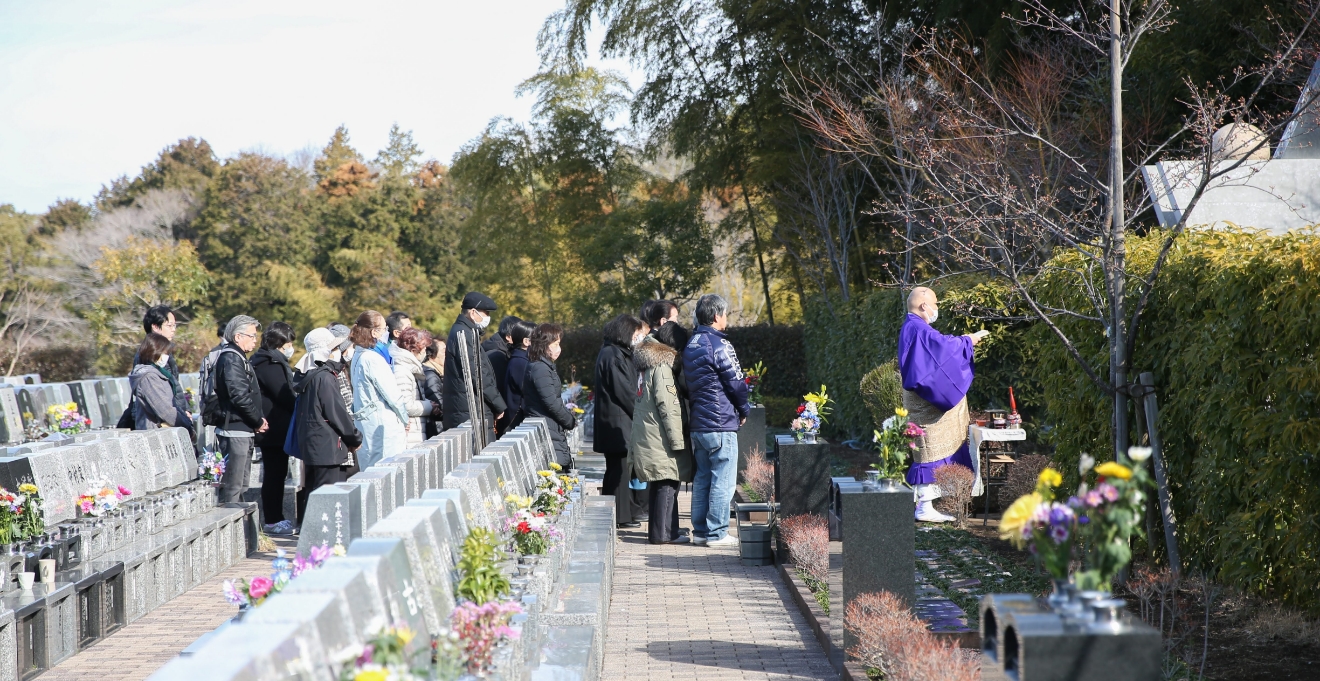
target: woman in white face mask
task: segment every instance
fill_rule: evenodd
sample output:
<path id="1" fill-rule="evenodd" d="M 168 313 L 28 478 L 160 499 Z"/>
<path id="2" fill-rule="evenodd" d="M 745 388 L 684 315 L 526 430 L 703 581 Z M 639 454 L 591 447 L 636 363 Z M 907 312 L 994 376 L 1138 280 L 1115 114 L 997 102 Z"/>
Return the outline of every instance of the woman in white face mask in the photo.
<path id="1" fill-rule="evenodd" d="M 187 410 L 186 400 L 177 388 L 177 379 L 168 368 L 169 360 L 174 344 L 162 335 L 151 333 L 144 340 L 139 349 L 137 358 L 138 364 L 134 366 L 129 378 L 132 389 L 132 399 L 131 408 L 134 420 L 134 430 L 144 430 L 160 427 L 183 427 L 194 433 L 194 424 Z"/>
<path id="2" fill-rule="evenodd" d="M 294 409 L 295 397 L 292 387 L 293 371 L 289 361 L 293 354 L 294 329 L 284 321 L 271 322 L 263 335 L 261 349 L 253 354 L 251 364 L 259 385 L 262 398 L 263 414 L 269 425 L 268 431 L 258 435 L 255 444 L 261 448 L 263 473 L 262 484 L 262 501 L 265 533 L 272 535 L 292 535 L 295 528 L 294 523 L 283 515 L 283 501 L 289 462 L 283 448 Z"/>

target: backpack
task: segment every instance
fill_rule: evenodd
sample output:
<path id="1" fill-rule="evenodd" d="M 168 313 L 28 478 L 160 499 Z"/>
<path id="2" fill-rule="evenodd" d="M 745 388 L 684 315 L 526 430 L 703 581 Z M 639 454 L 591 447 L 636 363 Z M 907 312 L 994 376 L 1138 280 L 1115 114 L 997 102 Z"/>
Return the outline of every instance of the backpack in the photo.
<path id="1" fill-rule="evenodd" d="M 237 350 L 224 343 L 207 354 L 201 365 L 199 380 L 200 388 L 201 420 L 204 425 L 223 427 L 225 423 L 218 413 L 219 403 L 215 380 L 216 370 L 220 356 L 226 352 L 231 352 L 241 355 Z"/>

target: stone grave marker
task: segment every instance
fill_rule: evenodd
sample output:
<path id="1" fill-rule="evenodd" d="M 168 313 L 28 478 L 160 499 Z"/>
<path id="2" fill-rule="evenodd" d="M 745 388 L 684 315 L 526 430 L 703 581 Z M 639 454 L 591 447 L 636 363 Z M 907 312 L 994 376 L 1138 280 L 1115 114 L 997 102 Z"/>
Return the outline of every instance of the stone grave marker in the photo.
<path id="1" fill-rule="evenodd" d="M 154 430 L 160 439 L 165 457 L 168 485 L 172 486 L 182 484 L 197 477 L 197 460 L 191 440 L 186 429 L 179 427 Z"/>
<path id="2" fill-rule="evenodd" d="M 447 510 L 453 504 L 449 500 L 427 499 L 429 500 L 413 499 L 395 511 L 402 517 L 409 517 L 409 513 L 423 516 L 431 526 L 432 534 L 436 541 L 441 562 L 446 571 L 453 572 L 460 552 L 461 542 L 465 539 L 465 535 L 456 536 L 452 533 L 449 516 Z"/>
<path id="3" fill-rule="evenodd" d="M 909 606 L 916 605 L 916 588 L 913 564 L 915 552 L 915 528 L 912 520 L 912 492 L 906 486 L 894 491 L 883 491 L 871 483 L 838 483 L 838 510 L 842 539 L 840 569 L 837 576 L 831 571 L 831 594 L 836 587 L 842 595 L 841 606 L 837 611 L 839 620 L 831 624 L 831 629 L 844 630 L 844 651 L 857 645 L 856 636 L 845 630 L 841 619 L 849 604 L 860 594 L 888 591 L 903 599 Z M 831 605 L 831 620 L 835 619 L 836 610 Z"/>
<path id="4" fill-rule="evenodd" d="M 7 444 L 19 444 L 24 438 L 24 431 L 22 418 L 15 392 L 13 387 L 0 387 L 0 443 Z"/>
<path id="5" fill-rule="evenodd" d="M 97 380 L 100 391 L 104 397 L 107 409 L 110 416 L 108 421 L 110 425 L 115 425 L 128 407 L 128 403 L 124 398 L 119 389 L 119 385 L 112 379 Z"/>
<path id="6" fill-rule="evenodd" d="M 154 467 L 149 457 L 145 436 L 139 433 L 122 435 L 118 437 L 104 440 L 105 452 L 102 460 L 112 462 L 107 473 L 113 481 L 130 489 L 134 496 L 141 497 L 157 490 L 153 489 L 155 478 Z"/>
<path id="7" fill-rule="evenodd" d="M 442 569 L 441 546 L 434 535 L 433 526 L 426 509 L 410 508 L 398 508 L 385 519 L 379 521 L 365 533 L 365 537 L 396 537 L 402 539 L 406 548 L 412 574 L 417 580 L 419 598 L 426 616 L 428 632 L 437 632 L 444 626 L 454 606 L 451 577 L 448 571 Z M 449 549 L 444 546 L 446 555 Z"/>
<path id="8" fill-rule="evenodd" d="M 299 537 L 298 553 L 307 556 L 313 546 L 345 547 L 362 534 L 362 487 L 355 485 L 325 485 L 312 492 L 307 498 L 304 520 Z"/>
<path id="9" fill-rule="evenodd" d="M 317 630 L 329 667 L 336 670 L 358 656 L 364 642 L 352 625 L 353 620 L 347 603 L 342 593 L 311 592 L 307 593 L 293 593 L 285 591 L 269 598 L 263 605 L 248 612 L 243 619 L 243 625 L 288 622 L 293 623 L 312 622 Z"/>
<path id="10" fill-rule="evenodd" d="M 27 386 L 19 389 L 20 406 L 23 412 L 29 416 L 25 417 L 25 423 L 31 422 L 44 423 L 48 404 L 47 395 L 37 386 Z"/>
<path id="11" fill-rule="evenodd" d="M 360 498 L 359 511 L 360 509 L 359 526 L 364 530 L 379 519 L 380 505 L 378 480 L 374 478 L 366 478 L 358 479 L 356 474 L 349 480 L 342 483 L 336 483 L 335 486 L 346 489 L 357 489 Z"/>
<path id="12" fill-rule="evenodd" d="M 107 479 L 103 472 L 103 459 L 104 445 L 98 441 L 88 443 L 62 447 L 55 450 L 62 459 L 71 487 L 75 491 L 75 495 L 83 492 L 94 482 Z"/>
<path id="13" fill-rule="evenodd" d="M 33 453 L 29 458 L 34 481 L 42 498 L 43 513 L 47 526 L 75 518 L 75 497 L 86 490 L 74 488 L 66 471 L 63 457 L 59 453 L 57 448 Z"/>
<path id="14" fill-rule="evenodd" d="M 378 591 L 368 584 L 366 575 L 362 569 L 338 570 L 327 570 L 323 568 L 311 570 L 290 581 L 281 593 L 330 593 L 346 604 L 349 620 L 356 635 L 361 640 L 367 640 L 390 624 L 384 603 Z"/>
<path id="15" fill-rule="evenodd" d="M 473 520 L 470 500 L 462 489 L 438 489 L 425 492 L 420 501 L 449 501 L 449 505 L 441 507 L 449 514 L 450 530 L 451 536 L 458 537 L 460 545 L 462 540 L 466 537 Z"/>
<path id="16" fill-rule="evenodd" d="M 223 628 L 207 639 L 201 649 L 192 655 L 176 657 L 149 678 L 153 681 L 197 681 L 201 679 L 230 679 L 248 681 L 263 679 L 312 679 L 335 678 L 339 670 L 330 666 L 315 623 L 307 621 L 260 624 L 244 620 L 242 624 Z"/>
<path id="17" fill-rule="evenodd" d="M 503 501 L 495 487 L 495 469 L 490 463 L 474 463 L 459 464 L 445 479 L 443 487 L 449 489 L 461 489 L 466 493 L 471 505 L 472 524 L 494 530 L 498 529 L 494 510 L 491 505 L 491 500 L 497 498 L 502 507 Z"/>
<path id="18" fill-rule="evenodd" d="M 522 485 L 517 481 L 518 475 L 514 469 L 512 451 L 510 447 L 497 447 L 493 443 L 481 451 L 483 452 L 473 458 L 472 463 L 490 463 L 495 469 L 496 487 L 501 493 L 501 498 L 509 493 L 525 494 Z"/>
<path id="19" fill-rule="evenodd" d="M 827 517 L 829 503 L 830 485 L 829 444 L 822 438 L 818 438 L 816 443 L 798 443 L 790 436 L 778 436 L 776 440 L 775 487 L 776 499 L 781 505 L 780 514 L 784 517 L 806 513 Z"/>
<path id="20" fill-rule="evenodd" d="M 442 433 L 437 447 L 439 464 L 439 469 L 437 473 L 439 484 L 442 487 L 444 477 L 458 465 L 457 460 L 457 443 L 453 437 L 444 437 Z"/>
<path id="21" fill-rule="evenodd" d="M 410 500 L 405 507 L 425 507 L 437 509 L 440 526 L 435 530 L 438 538 L 442 533 L 447 539 L 451 554 L 445 566 L 452 570 L 460 559 L 462 542 L 467 537 L 465 520 L 461 517 L 459 509 L 454 500 L 446 498 L 422 498 Z M 450 492 L 456 490 L 444 490 Z"/>
<path id="22" fill-rule="evenodd" d="M 416 497 L 418 463 L 414 457 L 406 456 L 402 452 L 393 456 L 381 460 L 375 466 L 386 467 L 395 467 L 398 471 L 396 494 L 397 505 L 402 505 L 408 499 Z"/>
<path id="23" fill-rule="evenodd" d="M 409 656 L 419 655 L 429 662 L 431 651 L 429 637 L 419 635 L 427 631 L 424 613 L 416 597 L 416 588 L 409 573 L 405 547 L 402 540 L 391 538 L 364 538 L 358 553 L 353 553 L 351 547 L 349 555 L 331 558 L 321 569 L 326 570 L 360 572 L 384 604 L 389 623 L 403 623 L 412 631 L 419 634 L 406 647 Z M 396 572 L 396 565 L 405 572 Z"/>
<path id="24" fill-rule="evenodd" d="M 104 427 L 104 422 L 98 405 L 94 400 L 94 393 L 92 400 L 88 400 L 83 390 L 82 385 L 77 381 L 66 384 L 70 392 L 71 399 L 78 407 L 78 412 L 90 421 L 90 428 L 97 429 Z"/>
<path id="25" fill-rule="evenodd" d="M 409 620 L 420 615 L 425 625 L 414 630 L 418 632 L 438 633 L 438 629 L 433 629 L 431 619 L 427 609 L 428 605 L 434 610 L 424 575 L 414 574 L 409 545 L 403 538 L 387 536 L 364 536 L 351 544 L 346 555 L 351 558 L 360 556 L 377 557 L 388 563 L 396 580 L 390 595 L 397 603 L 401 612 L 408 613 Z"/>
<path id="26" fill-rule="evenodd" d="M 150 462 L 153 476 L 152 491 L 161 490 L 171 485 L 171 473 L 170 464 L 166 450 L 162 429 L 154 429 L 141 432 L 146 446 L 147 457 Z"/>
<path id="27" fill-rule="evenodd" d="M 403 503 L 403 483 L 399 468 L 392 466 L 373 466 L 362 472 L 379 475 L 381 480 L 380 495 L 381 502 L 379 518 L 387 517 L 392 510 Z"/>

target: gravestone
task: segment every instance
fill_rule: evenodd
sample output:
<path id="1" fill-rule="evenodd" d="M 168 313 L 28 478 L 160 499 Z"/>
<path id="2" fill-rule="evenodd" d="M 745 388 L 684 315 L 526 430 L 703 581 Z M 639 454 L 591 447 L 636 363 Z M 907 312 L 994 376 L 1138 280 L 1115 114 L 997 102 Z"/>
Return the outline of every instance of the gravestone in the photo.
<path id="1" fill-rule="evenodd" d="M 0 387 L 0 443 L 7 444 L 17 444 L 22 442 L 24 438 L 23 420 L 14 389 L 10 387 Z"/>
<path id="2" fill-rule="evenodd" d="M 90 401 L 84 393 L 83 386 L 78 382 L 67 383 L 72 401 L 78 406 L 79 413 L 89 420 L 91 428 L 96 429 L 104 427 L 104 421 L 99 406 L 96 402 L 94 392 Z"/>
<path id="3" fill-rule="evenodd" d="M 63 458 L 59 453 L 59 448 L 32 453 L 29 458 L 34 481 L 42 498 L 43 514 L 47 526 L 71 519 L 75 516 L 75 498 L 86 490 L 73 488 L 66 470 Z"/>
<path id="4" fill-rule="evenodd" d="M 151 491 L 157 491 L 163 489 L 171 485 L 172 478 L 169 459 L 166 450 L 162 429 L 154 429 L 140 432 L 145 444 L 145 450 L 146 456 L 151 465 L 152 476 Z"/>
<path id="5" fill-rule="evenodd" d="M 739 429 L 737 434 L 739 455 L 738 462 L 738 469 L 740 473 L 745 469 L 747 458 L 752 454 L 759 451 L 763 455 L 767 454 L 766 431 L 766 413 L 765 406 L 751 406 L 746 422 Z"/>
<path id="6" fill-rule="evenodd" d="M 372 478 L 364 478 L 358 479 L 356 473 L 350 480 L 340 483 L 336 483 L 334 486 L 346 489 L 357 489 L 360 500 L 358 526 L 364 530 L 376 522 L 380 517 L 379 480 Z"/>
<path id="7" fill-rule="evenodd" d="M 342 570 L 328 570 L 323 567 L 308 571 L 291 581 L 283 590 L 282 594 L 305 593 L 332 593 L 347 606 L 347 614 L 353 631 L 359 640 L 367 640 L 391 624 L 381 595 L 367 582 L 367 578 L 362 569 Z"/>
<path id="8" fill-rule="evenodd" d="M 71 489 L 75 491 L 75 496 L 86 490 L 94 483 L 107 479 L 103 473 L 102 458 L 105 446 L 99 442 L 94 442 L 58 448 L 53 451 L 61 457 Z"/>
<path id="9" fill-rule="evenodd" d="M 498 494 L 495 482 L 495 469 L 490 463 L 473 463 L 460 464 L 444 479 L 443 487 L 447 489 L 460 489 L 465 492 L 471 505 L 472 524 L 497 531 L 497 510 L 492 503 L 496 502 L 503 508 L 503 497 Z"/>
<path id="10" fill-rule="evenodd" d="M 25 423 L 36 423 L 45 424 L 46 412 L 48 403 L 46 395 L 38 386 L 26 386 L 18 390 L 20 406 L 25 415 L 24 419 Z"/>
<path id="11" fill-rule="evenodd" d="M 987 680 L 1048 681 L 1063 679 L 1082 681 L 1108 681 L 1115 679 L 1138 681 L 1155 681 L 1162 678 L 1163 643 L 1159 631 L 1128 615 L 1123 600 L 1100 600 L 1095 603 L 1091 612 L 1075 617 L 1055 612 L 1025 594 L 991 594 L 983 597 L 980 607 L 982 642 L 982 677 Z"/>
<path id="12" fill-rule="evenodd" d="M 416 589 L 407 563 L 406 548 L 401 540 L 390 538 L 363 538 L 350 547 L 348 555 L 329 559 L 322 569 L 339 570 L 360 570 L 371 587 L 377 591 L 386 608 L 390 623 L 404 623 L 411 630 L 419 634 L 426 631 L 425 617 L 415 593 Z M 428 638 L 419 635 L 407 646 L 414 652 L 425 652 L 429 659 L 430 648 Z"/>
<path id="13" fill-rule="evenodd" d="M 423 575 L 414 574 L 408 544 L 403 538 L 387 536 L 365 536 L 353 542 L 348 549 L 347 557 L 375 557 L 387 563 L 395 579 L 389 595 L 401 613 L 407 613 L 407 618 L 410 622 L 420 615 L 425 626 L 413 629 L 419 633 L 423 630 L 434 634 L 437 630 L 432 629 L 427 607 L 428 603 L 433 606 Z"/>
<path id="14" fill-rule="evenodd" d="M 418 496 L 416 491 L 418 466 L 415 458 L 400 453 L 394 456 L 383 459 L 373 467 L 393 467 L 398 471 L 396 481 L 396 506 L 401 505 L 409 499 Z"/>
<path id="15" fill-rule="evenodd" d="M 108 424 L 116 425 L 128 406 L 128 401 L 120 391 L 119 384 L 112 379 L 102 379 L 97 382 L 105 400 L 107 409 L 110 416 Z"/>
<path id="16" fill-rule="evenodd" d="M 451 505 L 444 507 L 450 515 L 451 536 L 466 538 L 474 519 L 471 509 L 471 503 L 466 492 L 460 489 L 440 489 L 426 491 L 419 501 L 449 501 Z"/>
<path id="17" fill-rule="evenodd" d="M 109 473 L 114 481 L 125 486 L 137 497 L 143 497 L 154 490 L 155 475 L 154 466 L 149 457 L 149 451 L 144 434 L 126 434 L 115 438 L 111 438 L 104 441 L 105 452 L 102 459 L 111 463 L 108 469 L 119 473 Z"/>
<path id="18" fill-rule="evenodd" d="M 197 681 L 201 679 L 229 679 L 247 681 L 266 679 L 313 679 L 336 678 L 339 669 L 330 667 L 316 625 L 311 622 L 289 622 L 262 624 L 245 622 L 239 625 L 225 627 L 208 638 L 203 646 L 194 654 L 175 658 L 149 677 L 152 681 Z"/>
<path id="19" fill-rule="evenodd" d="M 466 530 L 466 521 L 461 517 L 461 513 L 456 503 L 452 499 L 436 498 L 422 498 L 409 500 L 405 507 L 432 507 L 437 508 L 444 525 L 443 531 L 447 538 L 452 554 L 446 566 L 452 569 L 460 559 L 462 542 L 467 535 Z M 441 531 L 437 531 L 438 537 Z"/>
<path id="20" fill-rule="evenodd" d="M 522 485 L 516 481 L 516 475 L 513 464 L 511 447 L 496 448 L 493 444 L 482 450 L 481 454 L 473 457 L 472 463 L 487 463 L 493 467 L 496 481 L 496 489 L 500 495 L 501 499 L 508 494 L 513 493 L 524 494 Z"/>
<path id="21" fill-rule="evenodd" d="M 348 604 L 341 593 L 312 592 L 308 593 L 281 592 L 245 615 L 243 624 L 284 623 L 312 622 L 315 626 L 330 669 L 338 669 L 358 656 L 365 642 L 354 629 Z"/>
<path id="22" fill-rule="evenodd" d="M 298 548 L 299 554 L 307 556 L 313 546 L 345 547 L 362 534 L 362 488 L 355 485 L 324 485 L 308 495 L 302 528 L 300 532 Z"/>
<path id="23" fill-rule="evenodd" d="M 783 517 L 808 513 L 827 518 L 830 488 L 830 460 L 828 443 L 819 438 L 817 443 L 798 443 L 790 436 L 777 436 L 776 441 L 775 484 L 776 501 L 781 505 L 779 513 Z"/>
<path id="24" fill-rule="evenodd" d="M 438 549 L 439 560 L 445 571 L 453 573 L 457 560 L 458 548 L 466 535 L 453 535 L 448 511 L 453 504 L 447 500 L 428 500 L 414 499 L 398 509 L 391 517 L 409 518 L 415 516 L 424 518 L 429 524 Z"/>
<path id="25" fill-rule="evenodd" d="M 387 517 L 392 510 L 403 503 L 403 480 L 398 467 L 390 466 L 373 466 L 360 473 L 379 476 L 380 482 L 380 518 Z"/>
<path id="26" fill-rule="evenodd" d="M 174 427 L 154 430 L 161 442 L 166 462 L 167 481 L 170 486 L 182 484 L 197 477 L 197 460 L 191 440 L 186 429 L 179 427 Z"/>
<path id="27" fill-rule="evenodd" d="M 111 418 L 105 399 L 104 393 L 98 389 L 98 382 L 94 380 L 81 380 L 76 382 L 81 388 L 89 409 L 94 413 L 99 414 L 101 428 L 110 428 L 116 426 L 117 416 Z M 92 417 L 95 421 L 96 417 Z"/>
<path id="28" fill-rule="evenodd" d="M 434 525 L 426 509 L 414 508 L 398 508 L 388 517 L 378 522 L 365 532 L 365 537 L 395 537 L 403 540 L 406 549 L 412 575 L 416 580 L 419 601 L 426 616 L 427 630 L 434 634 L 444 626 L 455 604 L 450 573 L 442 568 L 442 546 L 434 534 Z M 443 546 L 444 553 L 448 555 L 448 546 Z"/>
<path id="29" fill-rule="evenodd" d="M 843 483 L 838 485 L 840 527 L 842 536 L 840 572 L 837 579 L 840 583 L 842 598 L 840 609 L 831 608 L 831 619 L 840 618 L 832 627 L 842 629 L 842 617 L 850 603 L 861 594 L 888 591 L 903 599 L 910 606 L 917 604 L 914 567 L 915 543 L 915 526 L 912 520 L 912 491 L 904 486 L 892 491 L 883 491 L 872 483 Z M 845 629 L 843 650 L 852 649 L 858 642 L 855 634 Z"/>

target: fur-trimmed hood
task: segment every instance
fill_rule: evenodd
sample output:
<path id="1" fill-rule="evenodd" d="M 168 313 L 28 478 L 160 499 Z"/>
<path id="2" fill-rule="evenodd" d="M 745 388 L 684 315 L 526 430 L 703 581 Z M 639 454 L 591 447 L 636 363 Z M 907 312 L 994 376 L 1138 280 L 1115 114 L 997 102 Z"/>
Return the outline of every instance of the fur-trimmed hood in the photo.
<path id="1" fill-rule="evenodd" d="M 680 360 L 679 352 L 648 335 L 643 340 L 639 347 L 634 352 L 634 360 L 640 373 L 660 365 L 673 366 Z"/>

